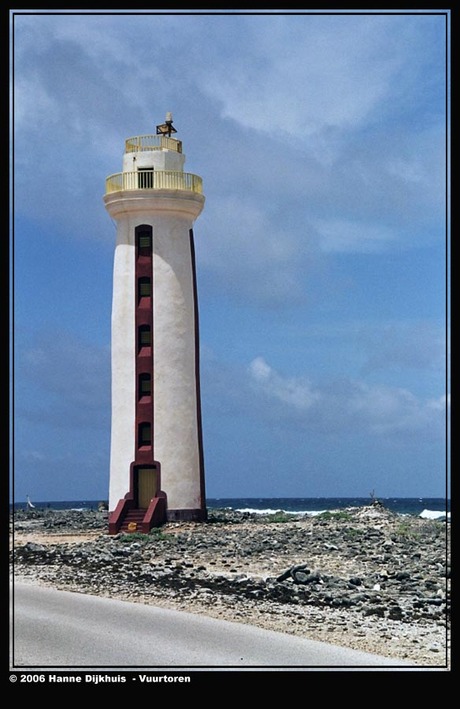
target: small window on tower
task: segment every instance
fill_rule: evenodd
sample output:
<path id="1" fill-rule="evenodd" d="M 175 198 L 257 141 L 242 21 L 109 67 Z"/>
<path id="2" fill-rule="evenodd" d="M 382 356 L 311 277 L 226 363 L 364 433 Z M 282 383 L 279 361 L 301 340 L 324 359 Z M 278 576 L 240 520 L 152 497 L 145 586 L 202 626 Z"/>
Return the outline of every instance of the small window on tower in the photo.
<path id="1" fill-rule="evenodd" d="M 139 248 L 149 248 L 151 243 L 151 238 L 150 234 L 141 234 L 139 238 Z"/>
<path id="2" fill-rule="evenodd" d="M 152 227 L 147 225 L 143 225 L 136 228 L 136 243 L 138 250 L 138 256 L 151 256 L 152 250 Z"/>
<path id="3" fill-rule="evenodd" d="M 151 396 L 151 375 L 147 373 L 142 373 L 139 377 L 139 397 L 141 398 L 144 396 Z"/>
<path id="4" fill-rule="evenodd" d="M 151 347 L 151 330 L 149 325 L 141 325 L 138 332 L 139 338 L 139 349 L 146 347 Z"/>
<path id="5" fill-rule="evenodd" d="M 147 422 L 139 424 L 139 447 L 147 446 L 151 446 L 151 424 Z"/>
<path id="6" fill-rule="evenodd" d="M 139 302 L 142 298 L 151 298 L 151 279 L 148 277 L 141 277 L 138 281 L 138 298 Z"/>

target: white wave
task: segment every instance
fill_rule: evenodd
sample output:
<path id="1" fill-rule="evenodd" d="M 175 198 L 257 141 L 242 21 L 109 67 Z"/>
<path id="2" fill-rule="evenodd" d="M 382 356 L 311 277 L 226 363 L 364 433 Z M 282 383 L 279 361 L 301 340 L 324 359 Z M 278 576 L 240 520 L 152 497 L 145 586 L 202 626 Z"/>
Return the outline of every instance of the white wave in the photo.
<path id="1" fill-rule="evenodd" d="M 420 513 L 419 517 L 426 519 L 434 519 L 445 518 L 450 519 L 451 515 L 451 513 L 449 512 L 437 511 L 425 509 Z"/>
<path id="2" fill-rule="evenodd" d="M 245 512 L 247 513 L 265 515 L 271 515 L 276 514 L 281 512 L 285 514 L 298 515 L 302 515 L 315 516 L 323 513 L 327 510 L 315 510 L 311 511 L 301 510 L 297 511 L 274 509 L 266 508 L 262 509 L 248 508 L 239 508 L 234 511 L 243 513 Z"/>
<path id="3" fill-rule="evenodd" d="M 330 512 L 332 511 L 330 510 L 312 510 L 310 511 L 306 511 L 301 513 L 310 516 L 315 516 L 323 514 L 329 511 Z"/>

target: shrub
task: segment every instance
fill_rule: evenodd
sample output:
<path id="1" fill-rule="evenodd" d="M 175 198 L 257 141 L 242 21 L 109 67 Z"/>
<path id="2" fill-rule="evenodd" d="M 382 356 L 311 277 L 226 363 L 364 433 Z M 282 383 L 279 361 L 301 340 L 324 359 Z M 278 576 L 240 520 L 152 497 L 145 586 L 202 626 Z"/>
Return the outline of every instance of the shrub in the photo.
<path id="1" fill-rule="evenodd" d="M 318 519 L 327 520 L 331 519 L 336 520 L 349 520 L 352 518 L 349 512 L 343 511 L 333 512 L 329 511 L 325 511 L 325 512 L 318 515 Z"/>

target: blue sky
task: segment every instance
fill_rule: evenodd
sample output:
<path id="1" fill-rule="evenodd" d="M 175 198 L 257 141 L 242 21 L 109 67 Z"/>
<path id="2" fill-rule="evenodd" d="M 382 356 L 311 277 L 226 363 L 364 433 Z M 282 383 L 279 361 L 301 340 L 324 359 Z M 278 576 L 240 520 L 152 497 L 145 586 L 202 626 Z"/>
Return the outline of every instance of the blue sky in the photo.
<path id="1" fill-rule="evenodd" d="M 110 428 L 110 324 L 115 227 L 103 205 L 106 176 L 121 170 L 125 138 L 152 133 L 170 110 L 186 156 L 185 170 L 202 176 L 206 205 L 195 226 L 200 321 L 201 371 L 206 487 L 207 497 L 342 496 L 444 496 L 446 491 L 447 323 L 446 301 L 449 276 L 449 235 L 446 170 L 449 148 L 447 91 L 450 11 L 280 13 L 233 10 L 193 12 L 10 10 L 11 50 L 13 202 L 11 240 L 13 478 L 15 500 L 102 500 L 108 497 Z"/>

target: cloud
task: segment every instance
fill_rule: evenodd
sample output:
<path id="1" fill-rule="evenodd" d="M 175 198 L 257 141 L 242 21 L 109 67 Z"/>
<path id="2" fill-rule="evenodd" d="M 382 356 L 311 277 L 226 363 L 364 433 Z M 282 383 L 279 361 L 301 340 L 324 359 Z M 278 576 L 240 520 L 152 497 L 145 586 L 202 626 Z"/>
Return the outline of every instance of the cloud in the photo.
<path id="1" fill-rule="evenodd" d="M 371 223 L 366 224 L 338 219 L 318 219 L 314 224 L 318 234 L 321 247 L 324 251 L 331 253 L 378 253 L 387 248 L 397 236 L 393 231 L 379 224 Z"/>
<path id="2" fill-rule="evenodd" d="M 417 436 L 440 437 L 445 431 L 445 396 L 422 401 L 406 389 L 386 385 L 368 384 L 364 381 L 347 378 L 336 379 L 325 384 L 315 385 L 303 377 L 284 377 L 277 372 L 260 356 L 250 362 L 248 370 L 255 394 L 260 400 L 260 411 L 262 418 L 266 415 L 271 422 L 285 422 L 307 431 L 330 435 L 357 433 L 379 437 L 396 437 L 400 440 Z"/>
<path id="3" fill-rule="evenodd" d="M 299 378 L 283 378 L 267 364 L 262 357 L 257 357 L 249 364 L 249 373 L 259 385 L 263 388 L 264 392 L 274 399 L 278 399 L 283 403 L 300 411 L 307 411 L 319 400 L 320 394 L 312 389 L 310 382 Z"/>
<path id="4" fill-rule="evenodd" d="M 230 291 L 235 280 L 260 303 L 304 301 L 313 252 L 317 267 L 319 253 L 372 253 L 420 245 L 437 239 L 442 228 L 445 191 L 443 102 L 436 96 L 442 81 L 437 64 L 425 56 L 427 45 L 433 53 L 433 27 L 430 18 L 369 15 L 195 15 L 56 15 L 50 14 L 17 16 L 15 31 L 14 93 L 16 212 L 59 228 L 64 238 L 110 239 L 111 225 L 102 203 L 106 175 L 120 170 L 124 139 L 130 135 L 154 131 L 157 110 L 172 110 L 186 139 L 185 145 L 203 178 L 207 204 L 201 221 L 209 231 L 207 270 Z M 264 266 L 278 266 L 276 282 L 268 289 Z M 427 94 L 438 102 L 438 114 L 429 107 Z"/>
<path id="5" fill-rule="evenodd" d="M 339 17 L 332 14 L 328 16 L 308 16 L 234 17 L 225 22 L 226 34 L 222 36 L 222 25 L 217 24 L 219 54 L 202 68 L 201 81 L 206 91 L 220 103 L 223 116 L 230 118 L 246 128 L 262 130 L 266 133 L 292 135 L 300 139 L 319 134 L 329 128 L 355 129 L 367 123 L 386 118 L 391 101 L 408 101 L 407 95 L 424 69 L 424 61 L 419 59 L 430 27 L 425 19 L 414 17 L 349 15 Z M 238 46 L 243 36 L 245 46 L 251 46 L 251 53 L 229 52 L 230 45 Z"/>
<path id="6" fill-rule="evenodd" d="M 31 495 L 34 500 L 49 500 L 94 499 L 102 494 L 99 490 L 107 489 L 109 469 L 110 429 L 110 360 L 108 348 L 90 344 L 63 329 L 56 329 L 52 332 L 27 333 L 27 340 L 22 335 L 20 346 L 16 347 L 15 357 L 13 409 L 15 438 L 12 461 L 15 487 L 20 500 L 21 490 Z"/>
<path id="7" fill-rule="evenodd" d="M 447 335 L 444 329 L 430 321 L 419 321 L 407 323 L 383 323 L 378 327 L 362 328 L 358 337 L 366 353 L 366 360 L 362 368 L 362 374 L 383 370 L 409 370 L 434 372 L 440 375 L 446 371 L 447 363 L 446 356 Z"/>
<path id="8" fill-rule="evenodd" d="M 15 413 L 18 432 L 24 431 L 26 426 L 25 421 L 38 427 L 49 424 L 53 427 L 64 428 L 101 430 L 108 426 L 110 411 L 110 355 L 109 348 L 89 345 L 64 330 L 51 334 L 41 334 L 35 344 L 17 352 L 17 363 L 15 371 L 16 392 L 15 403 Z"/>
<path id="9" fill-rule="evenodd" d="M 314 262 L 318 257 L 313 230 L 309 233 L 308 224 L 297 231 L 287 219 L 280 222 L 271 211 L 271 205 L 245 195 L 238 198 L 234 196 L 218 197 L 206 206 L 206 218 L 197 225 L 197 255 L 200 268 L 214 280 L 220 291 L 232 292 L 233 297 L 244 301 L 250 298 L 253 306 L 286 304 L 304 302 L 312 285 L 308 280 L 308 274 L 314 270 Z M 218 223 L 219 229 L 214 229 Z"/>
<path id="10" fill-rule="evenodd" d="M 245 127 L 271 133 L 305 137 L 319 132 L 325 126 L 345 126 L 363 121 L 386 92 L 391 65 L 399 63 L 395 59 L 376 55 L 372 42 L 373 30 L 381 24 L 377 21 L 355 18 L 351 20 L 358 31 L 361 26 L 363 34 L 359 43 L 353 41 L 351 36 L 335 18 L 295 17 L 276 16 L 268 18 L 232 18 L 227 27 L 230 41 L 237 41 L 241 32 L 251 48 L 251 60 L 244 54 L 223 52 L 207 69 L 206 75 L 202 75 L 203 88 L 220 103 L 223 117 L 232 119 Z M 372 80 L 364 80 L 364 75 L 370 73 Z M 279 49 L 273 54 L 274 45 Z"/>

